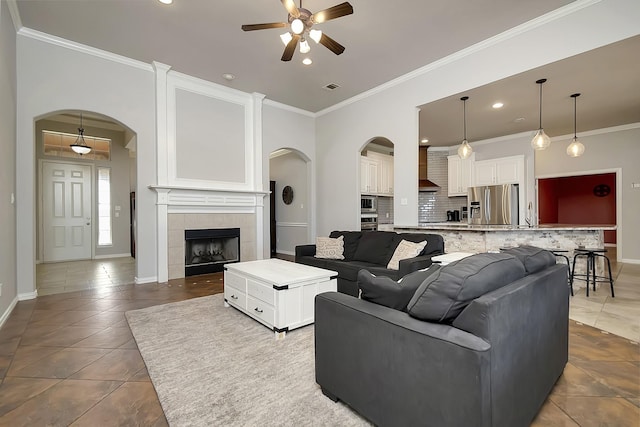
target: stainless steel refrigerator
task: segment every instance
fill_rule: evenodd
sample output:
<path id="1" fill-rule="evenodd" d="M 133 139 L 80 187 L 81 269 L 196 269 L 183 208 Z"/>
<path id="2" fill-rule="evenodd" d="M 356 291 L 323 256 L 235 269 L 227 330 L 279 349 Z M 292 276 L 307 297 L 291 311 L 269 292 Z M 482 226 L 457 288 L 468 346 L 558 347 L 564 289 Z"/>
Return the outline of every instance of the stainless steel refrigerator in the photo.
<path id="1" fill-rule="evenodd" d="M 519 200 L 519 190 L 517 184 L 506 184 L 504 185 L 499 185 L 475 187 L 469 187 L 468 192 L 468 198 L 469 224 L 475 224 L 500 225 L 519 225 L 519 212 L 518 208 Z"/>

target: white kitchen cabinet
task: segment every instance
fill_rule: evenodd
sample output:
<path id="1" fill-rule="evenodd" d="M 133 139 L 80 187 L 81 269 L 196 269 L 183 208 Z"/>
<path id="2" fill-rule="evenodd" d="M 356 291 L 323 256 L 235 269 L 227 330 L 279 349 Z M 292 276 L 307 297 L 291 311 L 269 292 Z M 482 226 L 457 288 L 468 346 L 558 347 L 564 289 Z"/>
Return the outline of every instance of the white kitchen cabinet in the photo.
<path id="1" fill-rule="evenodd" d="M 381 155 L 379 159 L 378 189 L 378 193 L 384 195 L 393 195 L 394 169 L 393 157 L 386 155 Z"/>
<path id="2" fill-rule="evenodd" d="M 378 194 L 378 174 L 379 164 L 378 160 L 369 158 L 365 156 L 361 156 L 361 187 L 361 194 Z"/>
<path id="3" fill-rule="evenodd" d="M 524 156 L 513 156 L 501 158 L 479 161 L 474 162 L 473 173 L 474 178 L 473 181 L 473 186 L 496 185 L 501 184 L 520 183 L 524 183 Z"/>
<path id="4" fill-rule="evenodd" d="M 473 153 L 468 159 L 462 159 L 457 155 L 448 156 L 448 197 L 457 196 L 466 196 L 468 187 L 471 186 L 471 181 L 473 172 L 475 153 Z"/>

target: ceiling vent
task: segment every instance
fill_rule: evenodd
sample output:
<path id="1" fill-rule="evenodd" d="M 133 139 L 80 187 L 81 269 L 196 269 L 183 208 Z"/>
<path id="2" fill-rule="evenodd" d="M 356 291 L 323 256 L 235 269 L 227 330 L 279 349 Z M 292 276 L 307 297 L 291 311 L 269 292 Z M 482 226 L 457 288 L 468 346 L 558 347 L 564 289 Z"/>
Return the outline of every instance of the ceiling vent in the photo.
<path id="1" fill-rule="evenodd" d="M 325 85 L 323 88 L 326 90 L 332 91 L 340 87 L 339 85 L 334 83 L 332 83 Z"/>

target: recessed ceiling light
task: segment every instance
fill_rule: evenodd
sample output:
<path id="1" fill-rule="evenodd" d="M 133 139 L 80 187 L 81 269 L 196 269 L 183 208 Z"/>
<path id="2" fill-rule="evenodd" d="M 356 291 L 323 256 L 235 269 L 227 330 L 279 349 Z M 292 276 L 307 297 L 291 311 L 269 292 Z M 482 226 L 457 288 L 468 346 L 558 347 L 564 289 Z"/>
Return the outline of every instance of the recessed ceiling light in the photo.
<path id="1" fill-rule="evenodd" d="M 234 80 L 237 77 L 234 74 L 230 73 L 224 73 L 222 76 L 225 80 L 230 81 Z"/>
<path id="2" fill-rule="evenodd" d="M 427 138 L 423 138 L 419 141 L 424 144 L 424 143 L 428 143 L 429 141 L 429 139 Z"/>
<path id="3" fill-rule="evenodd" d="M 166 4 L 172 4 L 173 2 L 173 0 L 159 0 L 161 3 Z"/>
<path id="4" fill-rule="evenodd" d="M 313 61 L 309 58 L 304 58 L 302 61 L 302 62 L 304 65 L 308 65 L 312 64 Z"/>
<path id="5" fill-rule="evenodd" d="M 503 107 L 505 105 L 501 102 L 496 102 L 491 106 L 495 109 L 499 109 Z"/>

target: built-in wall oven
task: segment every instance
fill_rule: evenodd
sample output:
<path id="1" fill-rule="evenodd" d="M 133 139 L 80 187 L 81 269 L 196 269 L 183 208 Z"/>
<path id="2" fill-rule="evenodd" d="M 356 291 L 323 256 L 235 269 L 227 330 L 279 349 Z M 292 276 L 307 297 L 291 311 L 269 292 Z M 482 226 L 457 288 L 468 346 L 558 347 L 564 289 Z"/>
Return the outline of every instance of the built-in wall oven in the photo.
<path id="1" fill-rule="evenodd" d="M 361 196 L 361 231 L 376 231 L 378 226 L 377 199 L 375 196 Z"/>

